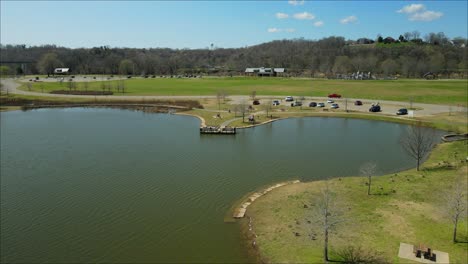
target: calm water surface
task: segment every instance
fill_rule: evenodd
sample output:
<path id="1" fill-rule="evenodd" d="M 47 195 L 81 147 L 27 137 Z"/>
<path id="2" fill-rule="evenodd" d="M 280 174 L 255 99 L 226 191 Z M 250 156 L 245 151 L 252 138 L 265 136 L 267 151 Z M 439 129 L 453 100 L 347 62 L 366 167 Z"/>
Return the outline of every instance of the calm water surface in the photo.
<path id="1" fill-rule="evenodd" d="M 415 166 L 398 144 L 399 138 L 407 126 L 398 124 L 354 119 L 332 118 L 312 118 L 290 119 L 242 131 L 234 136 L 200 135 L 198 131 L 199 121 L 192 117 L 108 109 L 44 109 L 26 112 L 8 112 L 1 115 L 1 262 L 75 262 L 137 263 L 150 262 L 247 262 L 237 224 L 223 222 L 224 216 L 234 201 L 261 186 L 281 181 L 295 179 L 306 181 L 328 177 L 357 175 L 360 166 L 371 159 L 377 163 L 381 174 Z"/>

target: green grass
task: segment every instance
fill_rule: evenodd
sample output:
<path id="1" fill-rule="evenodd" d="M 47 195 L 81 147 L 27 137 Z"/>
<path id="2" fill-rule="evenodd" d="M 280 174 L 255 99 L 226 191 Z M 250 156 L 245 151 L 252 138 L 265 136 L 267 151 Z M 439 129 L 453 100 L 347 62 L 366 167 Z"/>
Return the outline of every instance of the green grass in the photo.
<path id="1" fill-rule="evenodd" d="M 126 95 L 214 95 L 220 90 L 224 90 L 231 95 L 247 95 L 254 91 L 259 95 L 270 95 L 283 96 L 287 95 L 320 96 L 326 96 L 330 93 L 338 93 L 349 98 L 356 98 L 401 101 L 409 101 L 409 97 L 413 98 L 414 102 L 441 104 L 462 105 L 467 106 L 467 80 L 415 80 L 411 79 L 364 81 L 338 80 L 308 79 L 280 78 L 269 78 L 227 77 L 222 78 L 180 79 L 161 78 L 151 79 L 142 79 L 138 78 L 126 80 Z M 32 87 L 33 91 L 41 92 L 43 87 L 44 92 L 63 89 L 68 90 L 66 83 L 45 83 L 33 83 Z M 88 90 L 101 90 L 100 82 L 90 82 Z M 84 89 L 82 84 L 78 83 L 78 89 Z M 27 89 L 25 84 L 20 89 Z M 109 81 L 115 85 L 117 81 Z M 115 93 L 116 96 L 122 93 Z"/>
<path id="2" fill-rule="evenodd" d="M 330 237 L 331 257 L 337 260 L 336 253 L 339 249 L 349 245 L 360 245 L 364 248 L 379 252 L 386 259 L 394 263 L 407 263 L 407 261 L 397 257 L 400 242 L 413 244 L 424 243 L 430 245 L 434 249 L 449 253 L 451 263 L 468 263 L 468 243 L 458 243 L 454 244 L 451 239 L 453 226 L 443 212 L 445 205 L 442 197 L 457 176 L 462 176 L 466 185 L 468 179 L 466 162 L 460 163 L 467 155 L 467 141 L 439 144 L 420 172 L 413 170 L 373 178 L 372 195 L 368 196 L 364 177 L 353 177 L 329 180 L 330 186 L 345 209 L 346 220 Z M 248 215 L 252 217 L 258 246 L 262 257 L 274 263 L 321 263 L 323 258 L 321 228 L 315 220 L 315 203 L 324 181 L 317 181 L 292 185 L 280 188 L 259 199 L 249 207 Z M 458 239 L 468 242 L 468 223 L 466 217 L 459 225 Z M 458 169 L 450 169 L 439 165 L 441 161 L 445 161 L 460 164 Z M 316 233 L 317 240 L 311 240 L 307 234 Z M 453 152 L 461 153 L 458 160 L 454 159 Z M 299 232 L 302 236 L 296 237 L 292 232 Z M 310 208 L 303 208 L 304 203 Z"/>

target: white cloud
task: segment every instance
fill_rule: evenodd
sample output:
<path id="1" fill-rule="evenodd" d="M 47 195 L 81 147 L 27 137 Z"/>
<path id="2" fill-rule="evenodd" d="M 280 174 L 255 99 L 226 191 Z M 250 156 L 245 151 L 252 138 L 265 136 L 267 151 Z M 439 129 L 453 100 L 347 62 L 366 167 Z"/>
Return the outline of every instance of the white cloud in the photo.
<path id="1" fill-rule="evenodd" d="M 353 23 L 357 22 L 358 18 L 357 17 L 353 15 L 354 16 L 349 16 L 344 18 L 340 20 L 340 23 L 345 24 Z"/>
<path id="2" fill-rule="evenodd" d="M 409 20 L 412 21 L 430 21 L 438 19 L 443 16 L 443 13 L 441 12 L 429 11 L 423 11 L 425 12 L 411 14 L 409 17 Z"/>
<path id="3" fill-rule="evenodd" d="M 404 6 L 404 7 L 396 12 L 400 13 L 404 13 L 409 14 L 422 11 L 426 9 L 426 7 L 422 4 L 412 4 L 410 5 Z"/>
<path id="4" fill-rule="evenodd" d="M 275 28 L 269 28 L 266 30 L 270 33 L 276 33 L 281 31 L 281 29 Z"/>
<path id="5" fill-rule="evenodd" d="M 285 13 L 278 12 L 277 14 L 276 12 L 276 18 L 281 19 L 285 19 L 289 17 L 289 15 Z"/>
<path id="6" fill-rule="evenodd" d="M 315 19 L 315 16 L 313 14 L 306 12 L 302 12 L 304 13 L 297 13 L 293 15 L 294 18 L 300 20 L 311 20 Z"/>
<path id="7" fill-rule="evenodd" d="M 292 6 L 303 5 L 305 1 L 303 0 L 297 1 L 299 0 L 289 0 L 288 3 L 289 4 L 294 5 Z"/>
<path id="8" fill-rule="evenodd" d="M 318 21 L 313 24 L 315 27 L 320 27 L 324 25 L 324 22 L 322 21 Z"/>
<path id="9" fill-rule="evenodd" d="M 282 28 L 269 28 L 268 27 L 267 32 L 272 33 L 276 33 L 283 32 L 292 33 L 296 31 L 296 29 L 292 28 L 280 29 Z"/>
<path id="10" fill-rule="evenodd" d="M 412 21 L 430 21 L 438 19 L 443 16 L 443 13 L 441 12 L 426 10 L 426 7 L 422 4 L 412 4 L 404 6 L 402 9 L 396 11 L 399 13 L 402 13 L 407 15 L 409 20 Z"/>

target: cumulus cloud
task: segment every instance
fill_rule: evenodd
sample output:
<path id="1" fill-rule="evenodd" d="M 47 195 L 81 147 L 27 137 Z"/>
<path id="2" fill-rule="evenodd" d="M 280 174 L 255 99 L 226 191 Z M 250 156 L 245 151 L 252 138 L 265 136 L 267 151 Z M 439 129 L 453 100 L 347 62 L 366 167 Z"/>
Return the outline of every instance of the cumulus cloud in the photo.
<path id="1" fill-rule="evenodd" d="M 352 15 L 353 16 L 349 16 L 344 18 L 340 20 L 340 23 L 345 24 L 353 23 L 357 22 L 358 18 L 356 16 Z"/>
<path id="2" fill-rule="evenodd" d="M 276 33 L 281 31 L 281 29 L 275 28 L 269 28 L 266 30 L 270 33 Z"/>
<path id="3" fill-rule="evenodd" d="M 278 12 L 277 14 L 276 12 L 276 18 L 281 19 L 285 19 L 289 17 L 289 15 L 285 13 Z"/>
<path id="4" fill-rule="evenodd" d="M 271 33 L 275 33 L 284 32 L 291 33 L 296 31 L 296 29 L 292 28 L 280 29 L 282 28 L 269 28 L 268 27 L 267 32 Z"/>
<path id="5" fill-rule="evenodd" d="M 294 6 L 301 5 L 303 5 L 305 1 L 303 0 L 297 1 L 299 0 L 288 0 L 288 3 Z"/>
<path id="6" fill-rule="evenodd" d="M 444 15 L 442 14 L 444 13 L 435 11 L 427 10 L 426 9 L 425 5 L 421 4 L 411 4 L 405 6 L 396 12 L 400 13 L 405 14 L 407 15 L 409 20 L 412 21 L 430 21 L 438 19 Z"/>
<path id="7" fill-rule="evenodd" d="M 297 13 L 293 15 L 294 18 L 300 20 L 311 20 L 315 19 L 315 16 L 313 14 L 306 12 L 302 12 L 304 13 Z"/>
<path id="8" fill-rule="evenodd" d="M 406 6 L 405 6 L 401 9 L 396 12 L 400 13 L 404 13 L 409 14 L 422 11 L 426 9 L 424 5 L 422 4 L 411 4 Z"/>
<path id="9" fill-rule="evenodd" d="M 324 25 L 324 22 L 322 21 L 318 21 L 313 24 L 315 27 L 320 27 Z"/>
<path id="10" fill-rule="evenodd" d="M 409 17 L 409 20 L 412 21 L 430 21 L 438 19 L 443 16 L 443 13 L 441 12 L 429 11 L 423 11 L 425 12 L 411 14 Z"/>

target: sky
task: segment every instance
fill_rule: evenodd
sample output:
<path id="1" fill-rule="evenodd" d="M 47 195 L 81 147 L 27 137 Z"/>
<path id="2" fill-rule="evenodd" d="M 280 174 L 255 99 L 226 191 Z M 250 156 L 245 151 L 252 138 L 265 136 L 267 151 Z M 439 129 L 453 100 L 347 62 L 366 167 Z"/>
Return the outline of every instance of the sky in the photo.
<path id="1" fill-rule="evenodd" d="M 363 37 L 375 39 L 378 34 L 396 38 L 405 32 L 418 30 L 422 36 L 430 32 L 443 32 L 449 37 L 467 37 L 468 11 L 467 0 L 455 1 L 442 0 L 430 1 L 312 1 L 292 0 L 264 1 L 16 1 L 0 0 L 0 43 L 35 45 L 52 44 L 73 48 L 102 46 L 144 48 L 164 47 L 181 49 L 186 48 L 190 49 L 207 48 L 212 44 L 219 48 L 232 48 L 250 46 L 274 40 L 299 38 L 312 39 L 319 39 L 330 36 L 341 36 L 347 39 L 357 39 Z"/>

